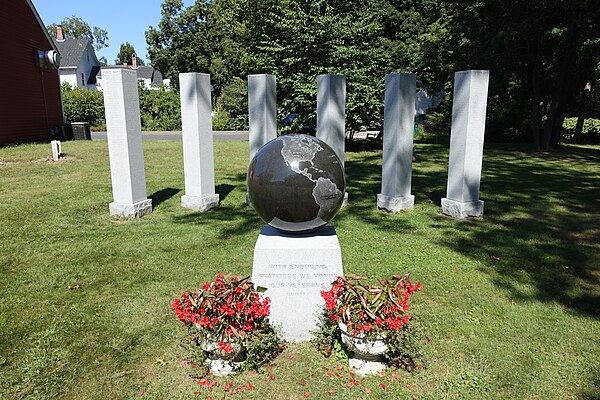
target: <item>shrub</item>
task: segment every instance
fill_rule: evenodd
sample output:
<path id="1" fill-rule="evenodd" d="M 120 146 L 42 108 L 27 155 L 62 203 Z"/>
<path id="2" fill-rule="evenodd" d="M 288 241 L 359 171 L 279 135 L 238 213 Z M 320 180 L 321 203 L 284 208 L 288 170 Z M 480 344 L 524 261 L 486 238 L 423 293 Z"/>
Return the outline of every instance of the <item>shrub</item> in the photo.
<path id="1" fill-rule="evenodd" d="M 139 96 L 141 120 L 143 130 L 168 131 L 181 130 L 181 117 L 180 98 L 178 93 L 174 91 L 168 91 L 163 88 L 157 90 L 147 89 L 140 85 L 139 89 Z"/>
<path id="2" fill-rule="evenodd" d="M 230 119 L 226 112 L 217 112 L 213 113 L 212 122 L 212 124 L 213 130 L 217 131 L 221 131 L 228 130 Z"/>
<path id="3" fill-rule="evenodd" d="M 93 125 L 99 123 L 103 123 L 104 119 L 104 105 L 102 92 L 86 90 L 76 87 L 72 87 L 67 83 L 63 83 L 62 88 L 63 109 L 68 122 L 87 122 Z"/>
<path id="4" fill-rule="evenodd" d="M 246 81 L 236 76 L 232 81 L 224 90 L 222 95 L 216 100 L 216 107 L 217 111 L 226 113 L 229 118 L 227 129 L 232 130 L 244 130 L 248 129 L 248 87 Z"/>
<path id="5" fill-rule="evenodd" d="M 593 119 L 589 118 L 584 120 L 581 136 L 581 143 L 594 144 L 600 143 L 600 119 Z M 561 141 L 565 143 L 576 143 L 575 132 L 576 126 L 578 118 L 574 117 L 572 118 L 565 118 L 563 125 L 563 132 L 561 136 Z"/>

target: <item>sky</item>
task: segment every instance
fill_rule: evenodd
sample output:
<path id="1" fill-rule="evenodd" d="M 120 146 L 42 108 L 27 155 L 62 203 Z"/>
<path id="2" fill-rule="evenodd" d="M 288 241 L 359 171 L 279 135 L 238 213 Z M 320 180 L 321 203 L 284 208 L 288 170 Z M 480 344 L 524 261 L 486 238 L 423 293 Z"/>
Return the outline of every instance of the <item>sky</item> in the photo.
<path id="1" fill-rule="evenodd" d="M 104 0 L 100 2 L 81 0 L 32 0 L 35 7 L 43 22 L 46 26 L 52 23 L 60 23 L 65 17 L 76 16 L 88 23 L 92 27 L 96 26 L 108 31 L 108 47 L 95 52 L 98 58 L 105 57 L 109 64 L 113 64 L 116 58 L 121 44 L 127 42 L 132 44 L 138 56 L 148 63 L 147 46 L 145 39 L 145 33 L 151 25 L 156 28 L 161 18 L 161 5 L 164 0 Z M 194 0 L 183 0 L 186 6 L 193 4 Z"/>

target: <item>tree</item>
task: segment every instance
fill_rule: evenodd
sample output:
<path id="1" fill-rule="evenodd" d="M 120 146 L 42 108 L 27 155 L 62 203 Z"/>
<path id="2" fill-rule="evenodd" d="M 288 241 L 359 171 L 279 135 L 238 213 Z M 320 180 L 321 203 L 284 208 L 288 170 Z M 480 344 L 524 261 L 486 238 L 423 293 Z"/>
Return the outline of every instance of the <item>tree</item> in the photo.
<path id="1" fill-rule="evenodd" d="M 221 0 L 214 1 L 198 0 L 191 6 L 184 9 L 182 0 L 165 0 L 162 6 L 162 17 L 157 27 L 151 27 L 146 33 L 146 40 L 148 44 L 148 52 L 152 65 L 159 70 L 177 86 L 178 73 L 194 71 L 211 74 L 215 97 L 219 96 L 226 85 L 236 76 L 241 76 L 241 67 L 245 52 L 242 43 L 238 39 L 243 22 L 237 20 L 242 2 L 238 0 Z"/>
<path id="2" fill-rule="evenodd" d="M 133 46 L 128 42 L 126 42 L 122 44 L 121 43 L 119 51 L 115 60 L 115 65 L 122 65 L 125 63 L 132 66 L 132 55 L 136 53 L 136 62 L 138 66 L 142 66 L 146 64 L 141 57 L 137 56 L 137 54 Z"/>
<path id="3" fill-rule="evenodd" d="M 421 47 L 422 67 L 437 72 L 430 75 L 427 84 L 451 89 L 453 71 L 464 69 L 490 69 L 487 134 L 496 139 L 532 140 L 537 150 L 548 150 L 559 143 L 564 118 L 568 114 L 577 115 L 582 111 L 586 115 L 590 99 L 585 89 L 588 83 L 595 80 L 595 66 L 599 57 L 597 42 L 600 30 L 598 26 L 599 11 L 592 0 L 573 1 L 563 0 L 532 1 L 528 0 L 509 0 L 501 2 L 486 0 L 444 0 L 438 5 L 439 19 L 426 30 Z"/>
<path id="4" fill-rule="evenodd" d="M 347 78 L 346 120 L 350 131 L 382 120 L 384 74 L 395 72 L 417 72 L 419 86 L 433 93 L 446 92 L 446 100 L 436 116 L 442 127 L 450 120 L 451 99 L 454 71 L 466 69 L 487 69 L 491 71 L 489 89 L 487 139 L 533 141 L 536 149 L 546 150 L 558 145 L 565 115 L 580 117 L 576 132 L 581 132 L 584 118 L 600 114 L 600 92 L 596 89 L 600 79 L 600 9 L 594 0 L 505 0 L 371 0 L 367 1 L 337 0 L 197 0 L 193 6 L 184 7 L 182 0 L 164 0 L 160 24 L 146 33 L 151 63 L 175 81 L 179 72 L 195 71 L 210 73 L 217 99 L 226 87 L 239 88 L 239 80 L 251 73 L 267 73 L 276 75 L 279 113 L 302 113 L 314 122 L 316 97 L 315 76 L 322 74 L 344 74 Z"/>
<path id="5" fill-rule="evenodd" d="M 63 18 L 60 24 L 53 23 L 47 26 L 46 28 L 51 37 L 55 37 L 57 27 L 59 24 L 62 28 L 65 39 L 73 39 L 84 38 L 89 40 L 93 47 L 97 50 L 107 47 L 108 36 L 108 32 L 105 30 L 96 26 L 92 27 L 86 22 L 75 16 Z"/>

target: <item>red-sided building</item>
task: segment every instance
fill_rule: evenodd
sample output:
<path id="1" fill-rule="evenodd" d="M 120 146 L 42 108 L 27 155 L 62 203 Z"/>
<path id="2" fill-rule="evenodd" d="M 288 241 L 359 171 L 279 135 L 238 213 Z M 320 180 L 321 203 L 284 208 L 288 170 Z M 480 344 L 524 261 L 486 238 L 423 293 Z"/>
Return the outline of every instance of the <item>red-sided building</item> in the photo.
<path id="1" fill-rule="evenodd" d="M 50 140 L 57 137 L 59 127 L 63 121 L 59 76 L 57 68 L 59 61 L 58 51 L 46 30 L 44 25 L 30 0 L 1 0 L 0 8 L 0 145 L 15 143 Z"/>

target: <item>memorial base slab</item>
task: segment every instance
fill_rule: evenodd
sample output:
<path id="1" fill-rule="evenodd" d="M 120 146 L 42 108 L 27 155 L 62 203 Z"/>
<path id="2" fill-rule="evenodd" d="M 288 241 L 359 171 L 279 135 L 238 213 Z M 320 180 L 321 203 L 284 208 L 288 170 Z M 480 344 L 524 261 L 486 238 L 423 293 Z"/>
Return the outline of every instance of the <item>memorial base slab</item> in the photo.
<path id="1" fill-rule="evenodd" d="M 193 196 L 185 195 L 181 197 L 181 206 L 185 208 L 200 212 L 204 212 L 219 206 L 219 194 L 211 194 L 213 195 L 201 196 Z"/>
<path id="2" fill-rule="evenodd" d="M 463 219 L 469 217 L 479 217 L 483 216 L 484 206 L 484 202 L 480 200 L 469 202 L 460 202 L 452 200 L 446 198 L 442 198 L 441 201 L 442 213 L 456 218 Z"/>
<path id="3" fill-rule="evenodd" d="M 267 288 L 265 295 L 271 299 L 270 321 L 281 328 L 284 339 L 291 341 L 303 341 L 310 340 L 312 336 L 311 332 L 317 329 L 317 317 L 324 304 L 320 291 L 328 289 L 336 278 L 343 275 L 341 249 L 334 227 L 324 226 L 310 233 L 294 235 L 283 233 L 269 226 L 264 226 L 261 230 L 254 251 L 252 280 L 255 285 Z"/>
<path id="4" fill-rule="evenodd" d="M 109 204 L 109 209 L 110 215 L 120 217 L 133 217 L 138 218 L 143 216 L 152 212 L 152 199 L 147 199 L 142 201 L 130 204 L 128 203 L 121 203 L 113 202 Z"/>
<path id="5" fill-rule="evenodd" d="M 386 211 L 394 213 L 399 211 L 413 209 L 414 207 L 414 195 L 402 196 L 389 196 L 382 194 L 377 194 L 377 207 Z"/>

